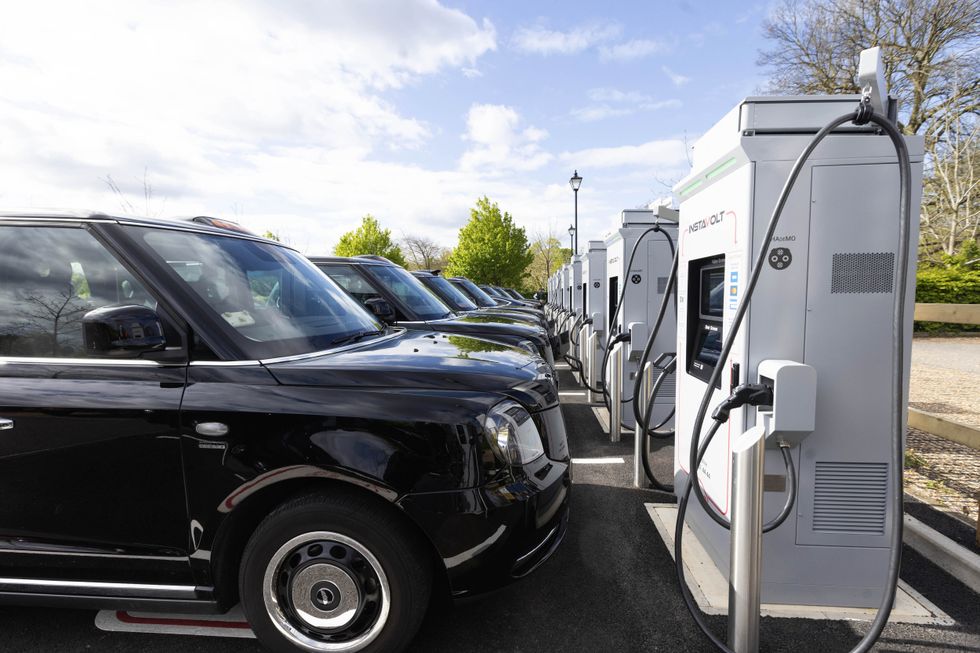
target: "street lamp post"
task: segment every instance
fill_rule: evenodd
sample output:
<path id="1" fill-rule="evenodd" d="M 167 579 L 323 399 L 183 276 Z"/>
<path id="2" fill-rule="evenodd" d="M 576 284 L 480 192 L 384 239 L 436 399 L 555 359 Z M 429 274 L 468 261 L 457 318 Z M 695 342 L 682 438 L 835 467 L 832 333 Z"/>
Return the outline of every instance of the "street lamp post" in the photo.
<path id="1" fill-rule="evenodd" d="M 578 251 L 577 244 L 577 226 L 578 220 L 577 199 L 577 195 L 583 179 L 578 173 L 576 169 L 569 181 L 570 185 L 574 192 L 575 205 L 574 220 L 574 230 L 573 255 L 577 255 Z"/>
<path id="2" fill-rule="evenodd" d="M 576 244 L 577 238 L 576 240 L 577 230 L 574 225 L 570 225 L 568 231 L 570 238 L 570 247 L 573 251 L 573 257 L 575 253 L 574 249 Z"/>

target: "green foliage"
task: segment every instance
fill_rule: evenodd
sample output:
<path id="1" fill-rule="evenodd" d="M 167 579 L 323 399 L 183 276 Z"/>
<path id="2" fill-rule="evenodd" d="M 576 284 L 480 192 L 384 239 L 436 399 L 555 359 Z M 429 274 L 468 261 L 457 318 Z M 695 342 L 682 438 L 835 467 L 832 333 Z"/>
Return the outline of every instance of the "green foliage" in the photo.
<path id="1" fill-rule="evenodd" d="M 282 242 L 280 236 L 276 233 L 270 230 L 266 230 L 262 235 L 262 237 L 277 242 Z"/>
<path id="2" fill-rule="evenodd" d="M 334 251 L 334 255 L 347 257 L 368 254 L 383 256 L 398 265 L 405 266 L 406 262 L 401 250 L 391 237 L 391 229 L 382 229 L 377 220 L 372 215 L 368 214 L 362 218 L 362 223 L 357 229 L 343 234 Z"/>
<path id="3" fill-rule="evenodd" d="M 522 287 L 526 271 L 535 256 L 530 250 L 524 229 L 516 226 L 511 215 L 506 212 L 501 212 L 499 206 L 485 196 L 478 200 L 475 208 L 471 209 L 471 219 L 459 232 L 459 243 L 450 255 L 447 268 L 448 275 L 468 277 L 475 282 L 497 284 L 510 287 Z"/>
<path id="4" fill-rule="evenodd" d="M 934 303 L 975 304 L 980 303 L 980 269 L 946 268 L 925 268 L 919 270 L 917 276 L 916 301 L 920 303 Z"/>
<path id="5" fill-rule="evenodd" d="M 523 286 L 518 288 L 526 294 L 533 293 L 546 288 L 548 280 L 553 273 L 559 268 L 570 261 L 571 255 L 571 248 L 562 247 L 560 239 L 550 234 L 537 236 L 532 243 L 530 248 L 533 255 L 533 259 L 528 269 Z"/>
<path id="6" fill-rule="evenodd" d="M 980 269 L 975 265 L 969 266 L 944 268 L 928 267 L 919 269 L 917 274 L 916 303 L 923 303 L 976 304 L 980 303 Z M 979 331 L 980 327 L 973 325 L 961 325 L 925 322 L 916 322 L 916 329 L 926 331 Z M 964 257 L 961 265 L 970 259 Z"/>
<path id="7" fill-rule="evenodd" d="M 942 262 L 945 267 L 951 269 L 980 271 L 980 244 L 975 240 L 970 240 L 963 243 L 957 253 L 953 255 L 943 255 Z"/>

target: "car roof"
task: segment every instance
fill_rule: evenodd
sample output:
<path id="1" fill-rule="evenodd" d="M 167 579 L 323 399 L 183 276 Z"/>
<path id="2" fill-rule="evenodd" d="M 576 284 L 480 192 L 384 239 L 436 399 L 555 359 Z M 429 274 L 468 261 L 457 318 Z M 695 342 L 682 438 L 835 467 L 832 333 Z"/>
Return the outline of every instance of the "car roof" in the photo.
<path id="1" fill-rule="evenodd" d="M 309 260 L 316 264 L 327 263 L 337 263 L 361 265 L 368 265 L 389 266 L 396 267 L 396 264 L 382 257 L 375 258 L 368 255 L 362 255 L 353 257 L 331 256 L 308 256 Z"/>
<path id="2" fill-rule="evenodd" d="M 439 276 L 431 271 L 427 270 L 415 270 L 410 272 L 415 276 L 420 278 L 429 277 L 434 277 Z"/>
<path id="3" fill-rule="evenodd" d="M 200 223 L 185 217 L 164 219 L 112 214 L 92 211 L 48 210 L 30 209 L 26 210 L 0 210 L 0 223 L 25 221 L 62 223 L 66 222 L 89 223 L 111 223 L 125 225 L 139 226 L 222 235 L 275 244 L 292 249 L 288 246 L 245 231 L 231 230 Z"/>

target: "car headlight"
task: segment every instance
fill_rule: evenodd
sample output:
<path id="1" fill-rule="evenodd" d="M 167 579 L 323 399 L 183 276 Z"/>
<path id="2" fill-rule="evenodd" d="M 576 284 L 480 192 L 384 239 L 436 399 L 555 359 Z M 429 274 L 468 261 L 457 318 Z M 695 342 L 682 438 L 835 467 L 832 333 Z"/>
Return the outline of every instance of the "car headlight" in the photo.
<path id="1" fill-rule="evenodd" d="M 511 465 L 519 465 L 529 463 L 545 454 L 540 434 L 531 416 L 523 406 L 513 401 L 504 401 L 492 408 L 487 415 L 484 424 L 485 433 L 492 447 L 498 450 Z"/>

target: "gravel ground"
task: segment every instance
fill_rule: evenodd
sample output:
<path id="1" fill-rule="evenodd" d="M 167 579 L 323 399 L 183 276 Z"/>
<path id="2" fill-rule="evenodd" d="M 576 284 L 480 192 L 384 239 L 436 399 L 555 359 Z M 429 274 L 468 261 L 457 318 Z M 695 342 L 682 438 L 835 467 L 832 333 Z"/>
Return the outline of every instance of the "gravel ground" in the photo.
<path id="1" fill-rule="evenodd" d="M 977 502 L 976 494 L 980 489 L 980 452 L 973 449 L 915 429 L 909 429 L 907 438 L 905 487 L 907 492 L 932 505 L 971 524 L 977 524 Z"/>
<path id="2" fill-rule="evenodd" d="M 917 337 L 913 343 L 909 406 L 914 408 L 980 429 L 980 337 Z M 906 469 L 906 489 L 909 493 L 947 513 L 974 525 L 977 521 L 978 495 L 980 491 L 980 452 L 970 448 L 921 431 L 910 429 L 907 442 Z"/>
<path id="3" fill-rule="evenodd" d="M 939 415 L 960 423 L 980 428 L 980 337 L 958 337 L 954 338 L 918 337 L 913 340 L 909 406 L 919 410 Z"/>

